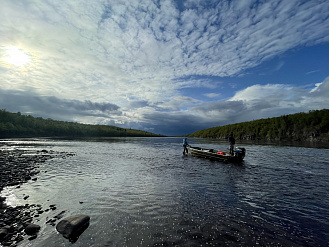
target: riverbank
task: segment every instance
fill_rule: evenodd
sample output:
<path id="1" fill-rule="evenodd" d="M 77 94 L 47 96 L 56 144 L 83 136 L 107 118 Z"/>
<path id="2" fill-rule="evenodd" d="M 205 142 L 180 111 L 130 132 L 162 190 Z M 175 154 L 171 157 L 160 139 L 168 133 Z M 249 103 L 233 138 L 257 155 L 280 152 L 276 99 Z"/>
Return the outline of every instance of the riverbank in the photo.
<path id="1" fill-rule="evenodd" d="M 50 205 L 46 208 L 44 208 L 40 205 L 32 204 L 27 204 L 14 207 L 8 204 L 5 197 L 0 197 L 0 244 L 4 246 L 17 246 L 17 244 L 26 238 L 33 241 L 37 236 L 37 231 L 41 227 L 33 223 L 41 214 L 56 210 L 56 205 Z M 21 184 L 29 182 L 37 181 L 37 176 L 40 172 L 40 166 L 48 160 L 57 157 L 64 158 L 69 155 L 74 155 L 69 153 L 56 153 L 52 151 L 42 150 L 34 152 L 21 150 L 6 150 L 0 150 L 0 194 L 6 186 L 14 186 L 19 187 Z M 55 225 L 56 220 L 58 220 L 63 212 L 62 212 L 46 223 Z M 30 195 L 24 195 L 24 197 L 19 199 L 26 200 Z M 35 230 L 30 231 L 31 227 Z"/>

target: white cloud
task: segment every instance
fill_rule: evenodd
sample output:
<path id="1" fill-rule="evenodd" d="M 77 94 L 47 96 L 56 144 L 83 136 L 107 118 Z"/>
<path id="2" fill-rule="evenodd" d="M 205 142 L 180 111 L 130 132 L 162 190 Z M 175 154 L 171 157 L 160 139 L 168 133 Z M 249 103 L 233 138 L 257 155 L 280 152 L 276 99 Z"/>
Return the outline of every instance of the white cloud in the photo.
<path id="1" fill-rule="evenodd" d="M 1 13 L 7 13 L 1 20 L 3 37 L 10 37 L 4 43 L 21 40 L 40 56 L 39 73 L 45 76 L 49 74 L 51 69 L 61 72 L 62 80 L 56 76 L 54 82 L 59 83 L 66 79 L 65 83 L 75 77 L 79 70 L 89 73 L 96 70 L 101 70 L 107 85 L 111 85 L 111 81 L 105 76 L 108 74 L 118 80 L 117 82 L 124 83 L 132 77 L 144 86 L 149 86 L 149 82 L 143 83 L 141 79 L 150 78 L 156 86 L 163 83 L 162 78 L 170 80 L 176 77 L 197 74 L 224 76 L 234 75 L 267 59 L 298 45 L 319 43 L 329 40 L 328 29 L 329 25 L 322 21 L 327 14 L 324 10 L 329 8 L 325 1 L 316 4 L 311 2 L 297 5 L 291 1 L 284 1 L 277 3 L 256 4 L 251 1 L 242 3 L 234 2 L 230 5 L 226 1 L 222 1 L 212 8 L 196 8 L 201 2 L 185 5 L 196 7 L 180 12 L 171 1 L 163 1 L 158 6 L 150 1 L 141 1 L 137 6 L 136 2 L 118 1 L 90 3 L 89 1 L 72 2 L 54 1 L 29 1 L 23 4 L 17 1 L 6 1 L 5 8 Z M 51 64 L 51 68 L 45 69 L 44 63 Z M 256 7 L 250 10 L 251 3 Z M 16 30 L 12 32 L 14 25 Z"/>
<path id="2" fill-rule="evenodd" d="M 306 102 L 310 101 L 311 102 L 315 102 L 320 105 L 317 106 L 313 106 L 314 108 L 315 109 L 324 106 L 327 108 L 328 104 L 325 103 L 329 103 L 329 77 L 327 77 L 324 81 L 320 83 L 316 83 L 314 88 L 311 90 L 310 90 L 309 94 L 305 96 L 304 101 Z"/>
<path id="3" fill-rule="evenodd" d="M 211 98 L 215 98 L 220 96 L 220 94 L 214 93 L 207 93 L 209 94 L 204 94 L 206 97 Z"/>
<path id="4" fill-rule="evenodd" d="M 320 70 L 313 70 L 305 73 L 307 74 L 307 75 L 315 73 L 320 72 Z"/>
<path id="5" fill-rule="evenodd" d="M 300 91 L 300 90 L 291 86 L 287 85 L 280 84 L 276 84 L 258 85 L 258 84 L 249 87 L 243 90 L 237 92 L 229 101 L 241 101 L 250 102 L 264 100 L 275 101 L 278 99 L 282 100 L 284 99 L 291 100 L 294 96 L 298 95 L 296 91 Z"/>

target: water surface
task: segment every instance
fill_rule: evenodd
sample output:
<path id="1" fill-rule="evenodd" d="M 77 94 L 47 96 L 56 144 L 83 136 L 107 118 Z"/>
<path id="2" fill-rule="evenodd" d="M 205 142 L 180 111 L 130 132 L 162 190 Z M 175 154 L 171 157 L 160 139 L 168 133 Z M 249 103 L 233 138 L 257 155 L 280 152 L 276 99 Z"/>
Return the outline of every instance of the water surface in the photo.
<path id="1" fill-rule="evenodd" d="M 37 239 L 32 241 L 24 240 L 20 246 L 72 246 L 70 242 L 57 233 L 54 227 L 45 222 L 64 210 L 64 217 L 76 214 L 88 214 L 91 218 L 90 225 L 75 243 L 74 246 L 157 246 L 173 243 L 183 246 L 219 245 L 236 246 L 327 246 L 329 242 L 329 193 L 329 149 L 306 148 L 302 147 L 243 144 L 247 151 L 244 164 L 226 164 L 182 155 L 182 138 L 110 138 L 105 140 L 83 141 L 70 141 L 41 139 L 0 141 L 0 149 L 24 149 L 30 151 L 44 149 L 57 151 L 74 152 L 76 156 L 52 159 L 41 165 L 37 181 L 31 181 L 18 188 L 7 187 L 1 194 L 8 196 L 7 202 L 14 206 L 28 203 L 41 205 L 45 208 L 54 203 L 58 209 L 42 214 L 34 222 L 42 226 Z M 189 139 L 190 144 L 219 149 L 224 151 L 228 148 L 227 143 L 201 139 Z M 24 195 L 29 195 L 28 200 L 23 200 Z"/>

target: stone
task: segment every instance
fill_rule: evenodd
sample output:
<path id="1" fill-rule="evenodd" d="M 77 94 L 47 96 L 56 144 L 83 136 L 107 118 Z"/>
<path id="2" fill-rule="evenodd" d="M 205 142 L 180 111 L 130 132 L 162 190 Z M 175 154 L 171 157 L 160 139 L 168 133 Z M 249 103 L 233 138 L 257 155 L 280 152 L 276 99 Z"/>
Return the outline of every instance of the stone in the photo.
<path id="1" fill-rule="evenodd" d="M 8 230 L 5 228 L 1 228 L 0 231 L 0 240 L 4 239 L 7 235 L 8 234 Z"/>
<path id="2" fill-rule="evenodd" d="M 66 211 L 64 211 L 66 210 L 62 211 L 58 214 L 55 216 L 54 217 L 55 219 L 59 219 L 63 218 L 64 215 Z"/>
<path id="3" fill-rule="evenodd" d="M 73 236 L 77 237 L 78 236 L 89 226 L 90 217 L 87 215 L 75 215 L 62 219 L 56 226 L 56 230 L 60 233 L 66 238 L 70 238 Z"/>
<path id="4" fill-rule="evenodd" d="M 27 239 L 30 241 L 36 239 L 38 237 L 35 235 L 32 236 Z"/>
<path id="5" fill-rule="evenodd" d="M 41 227 L 39 225 L 33 224 L 29 224 L 25 229 L 25 233 L 28 235 L 34 235 L 39 231 Z"/>

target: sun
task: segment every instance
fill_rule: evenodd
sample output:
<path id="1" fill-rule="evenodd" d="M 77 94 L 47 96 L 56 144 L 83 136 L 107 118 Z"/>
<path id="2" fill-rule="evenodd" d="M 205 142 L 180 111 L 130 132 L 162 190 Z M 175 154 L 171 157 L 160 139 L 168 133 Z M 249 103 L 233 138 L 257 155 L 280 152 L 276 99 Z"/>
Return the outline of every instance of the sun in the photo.
<path id="1" fill-rule="evenodd" d="M 5 49 L 5 53 L 3 58 L 2 58 L 6 63 L 20 67 L 22 67 L 26 65 L 32 61 L 32 57 L 30 53 L 18 47 L 14 46 L 10 47 L 8 47 Z"/>

